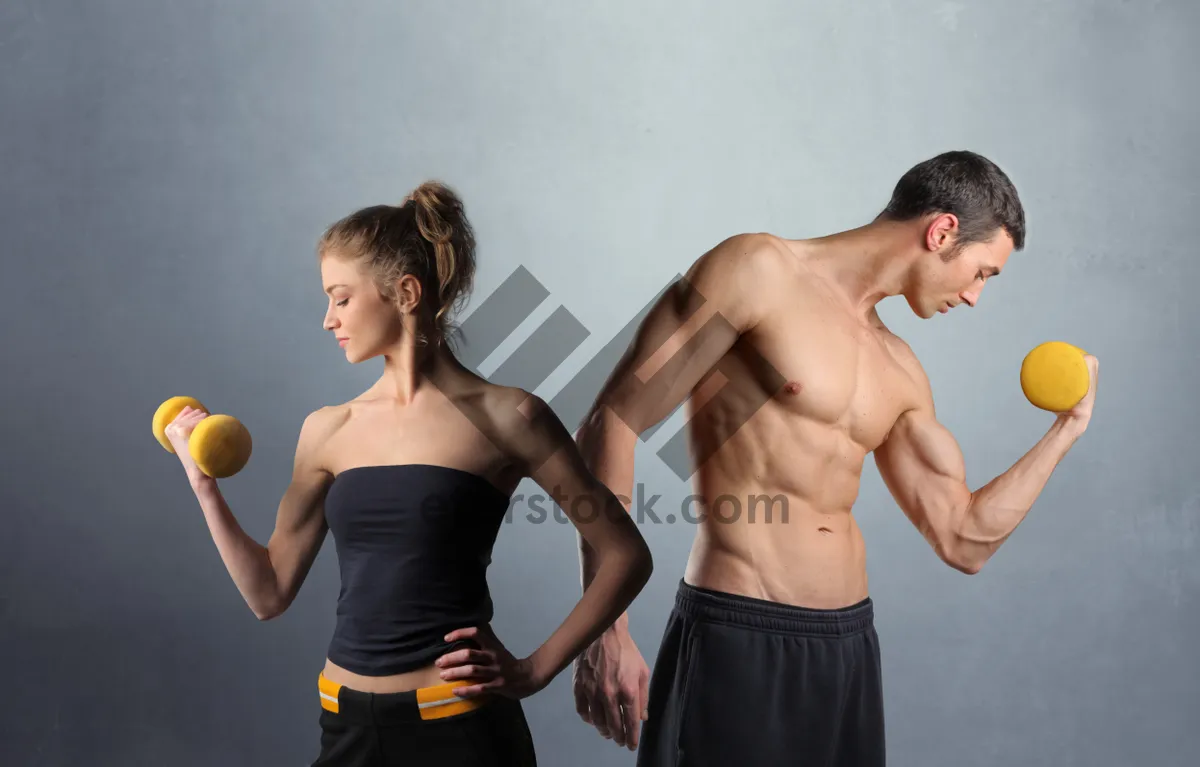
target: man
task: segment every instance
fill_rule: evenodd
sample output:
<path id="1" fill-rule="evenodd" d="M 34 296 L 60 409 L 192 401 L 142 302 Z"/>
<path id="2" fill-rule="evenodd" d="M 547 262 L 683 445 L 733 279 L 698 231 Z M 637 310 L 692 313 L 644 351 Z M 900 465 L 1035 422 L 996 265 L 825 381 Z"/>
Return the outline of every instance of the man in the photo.
<path id="1" fill-rule="evenodd" d="M 866 575 L 864 544 L 852 513 L 865 456 L 871 454 L 896 502 L 944 562 L 962 573 L 976 573 L 1021 522 L 1060 461 L 1086 428 L 1092 411 L 1098 362 L 1089 355 L 1090 391 L 1072 411 L 1059 414 L 1043 438 L 1010 469 L 974 492 L 965 483 L 964 459 L 953 436 L 937 420 L 927 375 L 909 347 L 885 327 L 875 308 L 880 299 L 900 295 L 921 319 L 978 301 L 988 279 L 999 274 L 1025 239 L 1024 211 L 1011 181 L 995 164 L 975 153 L 956 150 L 917 164 L 900 179 L 884 212 L 864 227 L 810 240 L 788 240 L 762 233 L 731 237 L 701 257 L 652 309 L 579 430 L 577 440 L 593 473 L 623 500 L 632 496 L 637 437 L 688 399 L 688 433 L 700 506 L 693 545 L 649 684 L 646 664 L 630 637 L 625 615 L 576 661 L 575 694 L 579 715 L 617 743 L 639 751 L 638 765 L 881 765 L 885 763 L 880 657 Z M 581 543 L 584 584 L 595 570 L 594 553 Z"/>

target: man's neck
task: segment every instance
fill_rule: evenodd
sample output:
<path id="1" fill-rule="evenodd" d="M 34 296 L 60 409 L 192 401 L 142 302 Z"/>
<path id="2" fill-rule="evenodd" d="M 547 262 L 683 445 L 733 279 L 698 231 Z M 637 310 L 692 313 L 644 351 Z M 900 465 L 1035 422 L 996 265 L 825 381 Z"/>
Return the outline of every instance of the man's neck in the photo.
<path id="1" fill-rule="evenodd" d="M 796 242 L 810 268 L 826 280 L 852 309 L 857 317 L 866 320 L 875 316 L 875 306 L 885 298 L 903 293 L 908 282 L 916 253 L 912 243 L 912 227 L 888 222 L 874 222 L 865 226 L 822 237 Z"/>

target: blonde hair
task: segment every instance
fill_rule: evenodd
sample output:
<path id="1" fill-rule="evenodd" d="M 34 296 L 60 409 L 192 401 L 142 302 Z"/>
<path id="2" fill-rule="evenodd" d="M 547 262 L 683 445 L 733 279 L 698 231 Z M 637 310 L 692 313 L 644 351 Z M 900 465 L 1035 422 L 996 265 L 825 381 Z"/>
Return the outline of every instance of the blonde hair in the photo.
<path id="1" fill-rule="evenodd" d="M 317 250 L 320 257 L 331 255 L 365 261 L 381 295 L 390 302 L 396 299 L 395 284 L 403 275 L 412 274 L 422 286 L 422 303 L 432 310 L 433 332 L 437 341 L 445 339 L 456 329 L 448 317 L 466 301 L 472 287 L 475 269 L 475 234 L 466 216 L 462 201 L 455 191 L 441 182 L 427 181 L 413 190 L 399 206 L 379 205 L 363 208 L 332 224 L 321 237 Z M 422 332 L 419 341 L 429 342 Z"/>

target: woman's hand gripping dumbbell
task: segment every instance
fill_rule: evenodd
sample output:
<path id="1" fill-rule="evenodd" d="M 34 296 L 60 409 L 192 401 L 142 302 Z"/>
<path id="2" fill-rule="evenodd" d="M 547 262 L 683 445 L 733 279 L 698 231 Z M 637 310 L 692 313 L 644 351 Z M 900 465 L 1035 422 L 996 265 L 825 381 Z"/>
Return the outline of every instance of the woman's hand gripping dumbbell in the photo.
<path id="1" fill-rule="evenodd" d="M 206 478 L 219 479 L 234 475 L 245 466 L 251 455 L 252 441 L 248 430 L 237 418 L 227 415 L 210 415 L 205 407 L 196 399 L 178 395 L 163 402 L 154 414 L 152 429 L 155 437 L 165 450 L 178 456 L 193 484 Z"/>

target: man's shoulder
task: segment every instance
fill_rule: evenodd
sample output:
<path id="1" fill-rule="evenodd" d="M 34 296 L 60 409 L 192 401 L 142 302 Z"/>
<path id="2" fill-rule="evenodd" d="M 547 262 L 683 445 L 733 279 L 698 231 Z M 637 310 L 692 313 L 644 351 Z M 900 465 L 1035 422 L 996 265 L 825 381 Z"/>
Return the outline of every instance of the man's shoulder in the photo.
<path id="1" fill-rule="evenodd" d="M 796 261 L 795 254 L 785 239 L 767 232 L 752 232 L 735 234 L 723 240 L 699 259 L 697 263 L 705 263 L 721 268 L 749 269 L 767 276 L 774 271 L 786 268 L 793 269 Z"/>
<path id="2" fill-rule="evenodd" d="M 920 364 L 918 357 L 908 342 L 879 321 L 876 325 L 877 334 L 895 361 L 902 367 L 907 369 L 915 366 L 919 368 Z"/>
<path id="3" fill-rule="evenodd" d="M 925 402 L 931 397 L 930 384 L 927 374 L 916 353 L 906 341 L 891 331 L 885 328 L 883 332 L 886 345 L 895 361 L 912 383 L 919 402 Z"/>
<path id="4" fill-rule="evenodd" d="M 715 300 L 726 311 L 735 307 L 765 307 L 773 304 L 775 297 L 799 276 L 798 261 L 785 240 L 772 234 L 758 232 L 733 235 L 720 242 L 694 262 L 682 282 L 708 300 Z M 692 292 L 687 292 L 688 299 L 692 298 Z"/>

